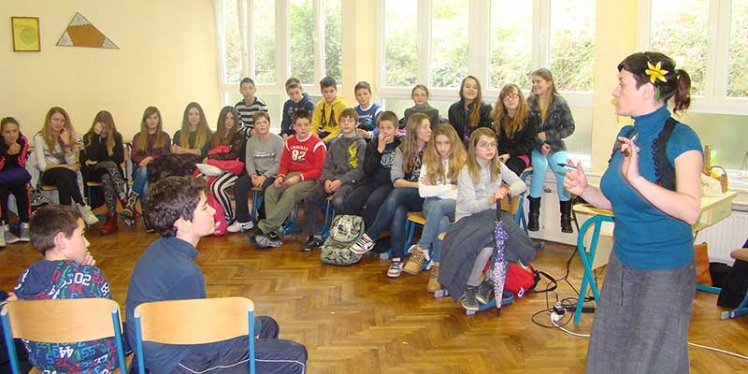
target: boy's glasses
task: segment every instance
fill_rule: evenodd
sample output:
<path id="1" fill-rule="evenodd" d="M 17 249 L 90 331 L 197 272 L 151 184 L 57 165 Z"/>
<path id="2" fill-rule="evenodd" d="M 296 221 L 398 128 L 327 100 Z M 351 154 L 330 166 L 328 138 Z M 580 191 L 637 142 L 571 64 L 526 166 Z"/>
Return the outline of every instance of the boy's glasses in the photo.
<path id="1" fill-rule="evenodd" d="M 514 93 L 509 93 L 511 94 L 507 94 L 503 99 L 503 100 L 507 101 L 519 98 L 519 95 Z"/>
<path id="2" fill-rule="evenodd" d="M 482 148 L 486 148 L 493 149 L 497 148 L 498 144 L 497 142 L 484 142 L 482 141 L 477 143 L 478 147 Z"/>

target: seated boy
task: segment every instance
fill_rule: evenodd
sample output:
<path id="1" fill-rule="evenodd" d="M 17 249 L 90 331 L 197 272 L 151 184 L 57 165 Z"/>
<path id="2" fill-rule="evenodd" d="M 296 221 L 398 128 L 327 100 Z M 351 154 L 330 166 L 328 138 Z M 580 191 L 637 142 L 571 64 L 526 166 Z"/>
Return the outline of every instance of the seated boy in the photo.
<path id="1" fill-rule="evenodd" d="M 371 87 L 369 83 L 365 81 L 361 81 L 356 84 L 354 92 L 356 99 L 359 104 L 355 108 L 359 118 L 357 133 L 363 137 L 367 142 L 378 135 L 377 120 L 384 110 L 380 105 L 372 101 L 372 96 Z"/>
<path id="2" fill-rule="evenodd" d="M 214 209 L 208 204 L 204 191 L 206 182 L 194 177 L 178 177 L 172 176 L 159 181 L 151 186 L 146 204 L 146 212 L 153 227 L 161 236 L 148 247 L 140 258 L 132 274 L 126 301 L 127 320 L 133 320 L 135 308 L 142 303 L 165 300 L 207 298 L 204 277 L 194 260 L 198 254 L 196 246 L 202 237 L 209 235 L 214 231 Z M 143 342 L 145 367 L 152 373 L 243 373 L 247 372 L 248 344 L 246 336 L 218 342 L 193 345 L 175 345 Z M 255 354 L 258 373 L 278 372 L 291 373 L 304 373 L 308 355 L 304 346 L 294 342 L 277 339 L 278 325 L 271 317 L 256 317 Z M 127 324 L 126 330 L 129 341 L 135 341 L 135 324 Z M 202 328 L 199 326 L 185 326 L 185 328 Z"/>
<path id="3" fill-rule="evenodd" d="M 19 300 L 61 299 L 89 298 L 96 297 L 111 299 L 110 289 L 107 279 L 95 265 L 95 261 L 87 249 L 89 243 L 85 237 L 85 224 L 79 212 L 71 206 L 59 205 L 48 205 L 38 209 L 30 220 L 30 238 L 33 245 L 45 258 L 33 264 L 23 272 L 14 291 Z M 118 367 L 116 345 L 113 337 L 94 341 L 63 343 L 37 343 L 30 341 L 23 341 L 29 353 L 29 361 L 40 371 L 46 373 L 58 372 L 95 373 L 109 372 Z"/>
<path id="4" fill-rule="evenodd" d="M 395 150 L 400 143 L 400 139 L 396 137 L 398 119 L 396 114 L 391 111 L 384 111 L 378 120 L 379 135 L 366 146 L 363 167 L 364 176 L 362 180 L 348 196 L 345 202 L 340 207 L 336 207 L 336 214 L 358 215 L 365 206 L 364 218 L 366 227 L 372 224 L 381 206 L 394 187 L 390 176 Z"/>
<path id="5" fill-rule="evenodd" d="M 267 104 L 261 99 L 255 96 L 256 88 L 254 82 L 251 78 L 245 77 L 240 81 L 240 92 L 244 98 L 236 103 L 235 107 L 239 113 L 242 121 L 242 129 L 246 131 L 246 136 L 250 135 L 249 131 L 254 128 L 254 113 L 261 111 L 268 112 Z"/>
<path id="6" fill-rule="evenodd" d="M 333 139 L 337 138 L 340 132 L 340 129 L 337 122 L 342 111 L 347 107 L 342 98 L 337 97 L 337 83 L 332 77 L 325 77 L 320 82 L 320 88 L 323 99 L 316 104 L 311 121 L 311 126 L 319 137 L 327 144 Z"/>
<path id="7" fill-rule="evenodd" d="M 324 144 L 316 135 L 311 132 L 309 114 L 306 110 L 300 109 L 294 115 L 294 129 L 296 134 L 288 138 L 284 147 L 278 174 L 272 185 L 266 189 L 264 196 L 264 203 L 266 210 L 266 218 L 259 221 L 257 225 L 248 235 L 250 242 L 254 241 L 260 248 L 277 247 L 282 245 L 279 234 L 283 223 L 285 219 L 295 206 L 314 186 L 316 180 L 320 178 L 327 152 Z"/>
<path id="8" fill-rule="evenodd" d="M 295 132 L 292 125 L 292 119 L 295 112 L 300 109 L 306 109 L 308 112 L 313 113 L 315 108 L 315 103 L 307 93 L 303 91 L 302 85 L 298 79 L 294 77 L 290 77 L 285 84 L 285 88 L 289 98 L 284 104 L 282 118 L 280 135 L 282 136 L 284 141 Z"/>
<path id="9" fill-rule="evenodd" d="M 366 143 L 356 131 L 358 123 L 358 116 L 356 110 L 349 108 L 343 111 L 339 119 L 341 136 L 333 140 L 328 150 L 321 177 L 310 191 L 304 196 L 305 206 L 304 231 L 310 235 L 302 250 L 309 251 L 321 247 L 324 242 L 321 236 L 321 210 L 320 206 L 329 195 L 333 194 L 332 205 L 336 210 L 341 209 L 350 192 L 351 192 L 363 176 L 363 163 Z"/>

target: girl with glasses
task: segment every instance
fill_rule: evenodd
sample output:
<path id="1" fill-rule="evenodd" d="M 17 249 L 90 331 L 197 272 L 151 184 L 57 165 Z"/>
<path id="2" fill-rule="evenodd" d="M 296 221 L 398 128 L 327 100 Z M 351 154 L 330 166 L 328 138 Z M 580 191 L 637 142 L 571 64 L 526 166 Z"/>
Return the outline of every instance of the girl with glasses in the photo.
<path id="1" fill-rule="evenodd" d="M 493 124 L 499 142 L 499 160 L 509 167 L 515 174 L 520 175 L 530 165 L 531 153 L 540 144 L 537 135 L 537 127 L 539 123 L 539 118 L 536 113 L 530 111 L 527 103 L 518 86 L 514 84 L 507 84 L 502 89 L 492 112 Z"/>

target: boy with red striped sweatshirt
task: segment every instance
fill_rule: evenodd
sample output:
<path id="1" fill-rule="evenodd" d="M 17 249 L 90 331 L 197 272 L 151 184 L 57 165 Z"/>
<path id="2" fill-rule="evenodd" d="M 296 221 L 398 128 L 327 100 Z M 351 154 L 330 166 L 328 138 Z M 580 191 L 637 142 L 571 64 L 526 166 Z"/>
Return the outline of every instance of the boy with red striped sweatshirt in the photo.
<path id="1" fill-rule="evenodd" d="M 300 109 L 293 116 L 295 135 L 289 137 L 284 147 L 278 174 L 272 186 L 268 187 L 264 194 L 264 202 L 266 209 L 266 218 L 258 222 L 258 226 L 247 234 L 250 242 L 255 241 L 260 248 L 277 247 L 282 245 L 279 233 L 284 220 L 294 207 L 314 186 L 316 181 L 320 178 L 327 152 L 326 148 L 322 140 L 311 131 L 310 113 L 304 109 Z"/>

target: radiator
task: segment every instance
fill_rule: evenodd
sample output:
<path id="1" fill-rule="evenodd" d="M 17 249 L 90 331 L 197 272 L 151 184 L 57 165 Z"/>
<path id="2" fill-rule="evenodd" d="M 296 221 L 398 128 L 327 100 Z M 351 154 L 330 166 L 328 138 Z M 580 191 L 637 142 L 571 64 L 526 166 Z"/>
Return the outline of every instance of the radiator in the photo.
<path id="1" fill-rule="evenodd" d="M 748 212 L 733 210 L 732 215 L 712 226 L 699 232 L 694 243 L 708 242 L 708 248 L 710 261 L 715 262 L 720 262 L 732 265 L 733 260 L 730 257 L 730 252 L 735 249 L 742 247 L 748 237 Z"/>

